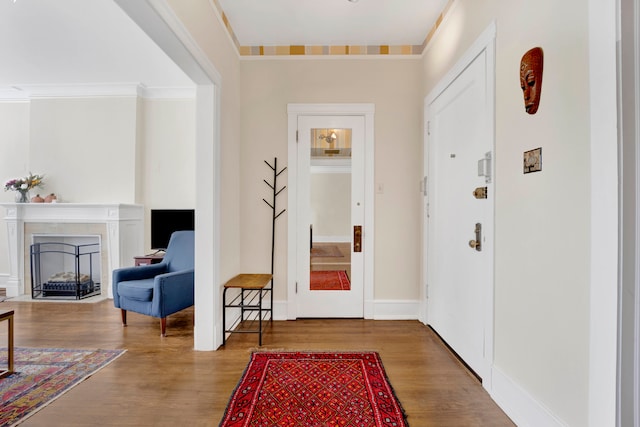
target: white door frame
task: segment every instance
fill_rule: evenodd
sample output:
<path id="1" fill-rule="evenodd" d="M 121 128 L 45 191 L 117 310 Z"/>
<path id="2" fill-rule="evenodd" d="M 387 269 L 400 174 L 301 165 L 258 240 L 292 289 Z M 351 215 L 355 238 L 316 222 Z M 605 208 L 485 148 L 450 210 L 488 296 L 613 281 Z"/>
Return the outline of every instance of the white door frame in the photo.
<path id="1" fill-rule="evenodd" d="M 474 43 L 425 98 L 424 105 L 424 173 L 425 177 L 429 176 L 428 171 L 428 130 L 426 125 L 430 119 L 428 115 L 429 105 L 448 88 L 451 83 L 474 61 L 476 57 L 484 51 L 486 52 L 486 72 L 487 104 L 486 108 L 488 137 L 491 142 L 491 150 L 493 154 L 492 167 L 492 179 L 495 179 L 495 164 L 496 160 L 495 149 L 495 48 L 496 26 L 493 22 L 478 38 Z M 485 296 L 485 311 L 483 317 L 485 335 L 484 340 L 485 347 L 484 360 L 490 371 L 493 365 L 494 349 L 494 292 L 495 282 L 492 280 L 490 294 Z M 423 284 L 420 315 L 420 320 L 426 324 L 428 319 L 427 312 L 428 287 L 427 280 L 427 264 L 428 231 L 426 225 L 423 230 L 423 258 L 422 265 Z M 482 375 L 484 389 L 491 390 L 492 375 Z M 425 205 L 423 211 L 423 224 L 426 224 L 427 198 L 425 196 Z M 494 218 L 491 220 L 495 222 L 495 197 L 491 197 L 494 204 Z M 423 184 L 426 192 L 427 183 L 425 179 Z M 493 235 L 490 240 L 495 240 Z"/>
<path id="2" fill-rule="evenodd" d="M 294 321 L 298 316 L 296 290 L 297 266 L 296 258 L 297 250 L 296 228 L 297 220 L 297 146 L 296 137 L 298 117 L 307 115 L 318 116 L 363 116 L 365 120 L 364 128 L 365 132 L 364 156 L 365 166 L 364 213 L 363 236 L 364 268 L 363 274 L 364 296 L 364 319 L 373 319 L 374 275 L 373 263 L 374 255 L 374 117 L 375 108 L 374 104 L 288 104 L 287 108 L 288 116 L 288 170 L 288 205 L 287 210 L 288 224 L 287 295 L 287 318 Z"/>

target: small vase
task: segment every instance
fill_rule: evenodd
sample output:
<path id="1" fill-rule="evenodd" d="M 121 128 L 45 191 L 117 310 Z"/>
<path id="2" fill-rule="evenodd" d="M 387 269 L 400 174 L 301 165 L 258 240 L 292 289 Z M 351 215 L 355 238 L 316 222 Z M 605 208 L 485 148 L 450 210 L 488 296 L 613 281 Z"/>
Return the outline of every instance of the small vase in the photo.
<path id="1" fill-rule="evenodd" d="M 16 203 L 28 203 L 30 202 L 29 193 L 28 191 L 17 191 L 15 201 L 16 199 Z"/>

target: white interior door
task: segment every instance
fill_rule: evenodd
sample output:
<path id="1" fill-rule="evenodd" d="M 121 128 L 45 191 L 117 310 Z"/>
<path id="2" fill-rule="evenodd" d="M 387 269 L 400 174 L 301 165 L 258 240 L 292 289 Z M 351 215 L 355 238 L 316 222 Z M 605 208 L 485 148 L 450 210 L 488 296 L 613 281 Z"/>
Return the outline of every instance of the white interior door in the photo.
<path id="1" fill-rule="evenodd" d="M 481 377 L 489 377 L 485 348 L 487 329 L 487 308 L 493 293 L 493 186 L 479 171 L 490 164 L 484 157 L 491 157 L 493 146 L 489 110 L 486 62 L 486 54 L 483 50 L 427 107 L 427 150 L 428 154 L 427 167 L 428 184 L 427 195 L 427 321 L 466 363 Z M 473 193 L 477 188 L 486 189 L 486 198 L 477 198 Z"/>
<path id="2" fill-rule="evenodd" d="M 354 226 L 364 226 L 364 200 L 365 188 L 364 167 L 365 120 L 363 116 L 298 116 L 297 168 L 297 222 L 296 226 L 297 268 L 297 317 L 364 317 L 364 269 L 363 242 L 353 241 L 359 237 L 354 232 Z M 330 149 L 332 134 L 349 134 L 351 156 L 347 158 L 340 157 L 314 158 L 316 162 L 321 162 L 323 168 L 339 168 L 350 171 L 350 179 L 344 184 L 350 188 L 336 188 L 335 191 L 349 190 L 351 196 L 346 202 L 350 206 L 345 206 L 348 217 L 345 226 L 337 237 L 349 243 L 351 263 L 348 289 L 334 290 L 312 289 L 310 281 L 310 251 L 311 227 L 314 221 L 314 213 L 311 207 L 311 185 L 312 149 L 320 134 Z M 360 234 L 360 239 L 365 238 Z"/>

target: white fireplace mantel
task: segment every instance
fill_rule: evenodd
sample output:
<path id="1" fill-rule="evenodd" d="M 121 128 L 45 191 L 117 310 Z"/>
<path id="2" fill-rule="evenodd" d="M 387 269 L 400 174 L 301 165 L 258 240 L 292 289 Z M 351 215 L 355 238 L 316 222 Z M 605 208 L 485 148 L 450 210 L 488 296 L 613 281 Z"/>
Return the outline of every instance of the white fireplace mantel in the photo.
<path id="1" fill-rule="evenodd" d="M 39 235 L 48 234 L 63 235 L 86 234 L 88 229 L 93 234 L 100 235 L 103 258 L 107 260 L 107 267 L 103 275 L 106 280 L 102 281 L 102 294 L 112 298 L 111 277 L 114 269 L 133 265 L 134 256 L 141 254 L 143 250 L 144 228 L 144 210 L 142 205 L 128 204 L 92 204 L 70 203 L 0 203 L 5 208 L 6 214 L 4 218 L 7 228 L 10 271 L 10 276 L 6 284 L 6 296 L 11 297 L 23 295 L 31 289 L 25 283 L 30 264 L 28 248 L 32 238 L 30 230 L 37 229 Z"/>

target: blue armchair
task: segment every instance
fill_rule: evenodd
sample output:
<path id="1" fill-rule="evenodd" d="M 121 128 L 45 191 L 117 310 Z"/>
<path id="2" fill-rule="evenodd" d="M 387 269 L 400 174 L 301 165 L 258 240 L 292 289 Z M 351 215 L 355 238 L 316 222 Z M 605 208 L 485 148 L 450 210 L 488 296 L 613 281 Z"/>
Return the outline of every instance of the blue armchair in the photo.
<path id="1" fill-rule="evenodd" d="M 126 318 L 127 310 L 159 318 L 161 319 L 161 336 L 166 336 L 166 317 L 172 314 L 194 305 L 194 231 L 177 231 L 172 234 L 164 257 L 161 263 L 141 266 L 117 269 L 113 271 L 113 294 L 115 307 L 121 309 L 123 327 L 126 326 Z"/>

